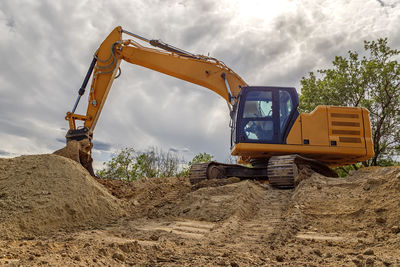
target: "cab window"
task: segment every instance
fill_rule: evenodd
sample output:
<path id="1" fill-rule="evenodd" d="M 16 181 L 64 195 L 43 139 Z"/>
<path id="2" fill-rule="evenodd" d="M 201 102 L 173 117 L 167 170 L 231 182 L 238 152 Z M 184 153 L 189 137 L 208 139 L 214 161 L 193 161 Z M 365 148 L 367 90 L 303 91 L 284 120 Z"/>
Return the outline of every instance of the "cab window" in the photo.
<path id="1" fill-rule="evenodd" d="M 262 141 L 271 141 L 273 138 L 274 130 L 273 132 L 274 124 L 272 118 L 273 109 L 272 100 L 272 91 L 250 91 L 246 96 L 245 104 L 243 111 L 243 131 L 247 140 Z"/>
<path id="2" fill-rule="evenodd" d="M 281 133 L 283 130 L 288 120 L 290 114 L 293 109 L 293 105 L 292 100 L 290 96 L 289 92 L 288 92 L 284 90 L 279 90 L 279 100 L 280 120 L 280 127 Z"/>
<path id="3" fill-rule="evenodd" d="M 247 94 L 246 100 L 244 108 L 244 118 L 264 118 L 270 116 L 272 116 L 272 92 L 270 91 L 252 91 Z"/>

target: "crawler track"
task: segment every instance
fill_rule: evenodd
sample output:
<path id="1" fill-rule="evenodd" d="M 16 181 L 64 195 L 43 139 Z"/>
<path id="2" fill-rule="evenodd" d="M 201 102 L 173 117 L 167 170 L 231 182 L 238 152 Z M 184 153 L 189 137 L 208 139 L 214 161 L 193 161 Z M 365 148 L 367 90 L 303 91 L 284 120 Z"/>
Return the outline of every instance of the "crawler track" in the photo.
<path id="1" fill-rule="evenodd" d="M 205 163 L 200 163 L 192 165 L 192 166 L 189 173 L 189 179 L 191 184 L 195 184 L 208 179 L 207 172 L 208 166 L 209 166 L 211 162 L 207 162 Z"/>
<path id="2" fill-rule="evenodd" d="M 307 168 L 329 177 L 337 177 L 336 173 L 326 166 L 315 160 L 305 158 L 296 154 L 291 155 L 275 156 L 270 158 L 267 164 L 264 168 L 260 167 L 250 168 L 235 164 L 227 164 L 215 162 L 210 162 L 194 164 L 190 170 L 189 179 L 192 184 L 195 184 L 208 179 L 221 179 L 231 177 L 239 177 L 240 179 L 269 180 L 271 185 L 280 188 L 291 188 L 295 187 L 295 179 L 300 169 Z"/>
<path id="3" fill-rule="evenodd" d="M 286 156 L 275 156 L 270 158 L 268 162 L 267 173 L 269 181 L 272 186 L 285 188 L 284 187 L 290 188 L 295 186 L 295 178 L 298 174 L 298 170 L 297 166 L 295 162 L 297 155 L 288 155 Z"/>

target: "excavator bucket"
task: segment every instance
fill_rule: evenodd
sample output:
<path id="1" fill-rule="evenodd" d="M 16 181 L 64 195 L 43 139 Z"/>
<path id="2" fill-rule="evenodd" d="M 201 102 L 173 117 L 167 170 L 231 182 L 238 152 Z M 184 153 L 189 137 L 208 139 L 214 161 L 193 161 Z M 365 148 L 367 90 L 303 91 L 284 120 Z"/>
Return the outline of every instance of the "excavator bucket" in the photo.
<path id="1" fill-rule="evenodd" d="M 88 139 L 84 139 L 79 141 L 74 140 L 68 141 L 66 146 L 65 147 L 54 152 L 53 154 L 59 155 L 64 157 L 69 158 L 79 163 L 93 176 L 95 176 L 92 164 L 93 160 L 91 156 L 91 149 L 93 145 L 92 144 Z"/>

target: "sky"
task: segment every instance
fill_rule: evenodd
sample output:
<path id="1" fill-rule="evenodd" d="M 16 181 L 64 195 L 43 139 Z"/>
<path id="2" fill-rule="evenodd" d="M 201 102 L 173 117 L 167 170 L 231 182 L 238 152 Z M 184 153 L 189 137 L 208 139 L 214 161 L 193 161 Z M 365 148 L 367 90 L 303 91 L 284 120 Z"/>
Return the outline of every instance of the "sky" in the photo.
<path id="1" fill-rule="evenodd" d="M 68 123 L 64 118 L 67 111 L 71 111 L 79 89 L 95 51 L 107 35 L 118 25 L 129 31 L 151 39 L 158 39 L 192 53 L 208 55 L 219 59 L 241 76 L 250 85 L 295 87 L 300 94 L 300 80 L 311 71 L 329 67 L 336 55 L 346 56 L 348 50 L 363 52 L 363 40 L 375 40 L 381 37 L 388 37 L 389 47 L 400 49 L 400 0 L 303 0 L 299 1 L 279 0 L 192 0 L 120 0 L 116 1 L 96 0 L 17 0 L 1 0 L 0 5 L 0 157 L 13 157 L 26 154 L 50 153 L 64 146 Z M 93 155 L 97 168 L 121 148 L 132 147 L 140 152 L 153 147 L 178 154 L 181 159 L 189 160 L 196 154 L 204 152 L 212 154 L 218 161 L 228 161 L 230 153 L 229 113 L 225 101 L 211 90 L 125 62 L 121 62 L 122 75 L 114 83 L 95 130 Z M 85 94 L 77 111 L 83 115 L 86 110 L 87 98 Z"/>

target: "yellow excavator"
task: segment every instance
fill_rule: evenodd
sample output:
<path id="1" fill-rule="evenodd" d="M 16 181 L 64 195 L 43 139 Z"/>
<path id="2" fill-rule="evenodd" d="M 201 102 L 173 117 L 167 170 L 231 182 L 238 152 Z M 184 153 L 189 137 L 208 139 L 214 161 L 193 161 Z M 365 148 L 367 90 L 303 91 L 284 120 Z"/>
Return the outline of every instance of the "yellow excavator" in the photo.
<path id="1" fill-rule="evenodd" d="M 93 175 L 91 152 L 93 133 L 113 82 L 120 74 L 120 64 L 122 60 L 202 86 L 213 91 L 225 99 L 228 105 L 231 119 L 231 155 L 239 157 L 238 164 L 229 164 L 210 162 L 193 165 L 190 171 L 189 178 L 192 183 L 197 183 L 205 179 L 236 177 L 243 179 L 257 179 L 268 180 L 270 184 L 279 187 L 293 187 L 298 170 L 306 167 L 328 176 L 337 175 L 330 167 L 341 166 L 367 160 L 373 156 L 373 148 L 368 110 L 358 107 L 319 106 L 310 114 L 299 114 L 298 109 L 299 99 L 295 88 L 270 86 L 250 86 L 237 74 L 218 59 L 201 55 L 193 54 L 165 43 L 159 40 L 151 40 L 125 30 L 117 26 L 101 44 L 95 54 L 71 112 L 67 112 L 66 118 L 69 122 L 69 130 L 66 136 L 67 146 L 55 153 L 76 159 Z M 75 114 L 75 110 L 93 73 L 92 82 L 90 88 L 86 115 Z M 123 33 L 135 39 L 122 39 Z M 83 121 L 83 126 L 77 127 L 76 121 Z M 147 43 L 146 47 L 139 43 Z"/>

